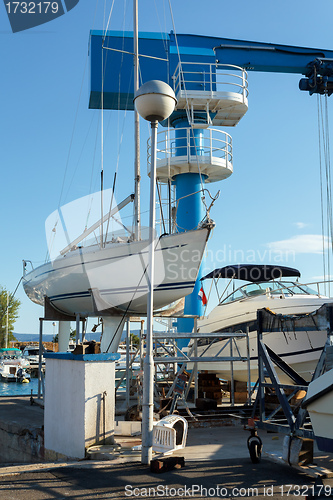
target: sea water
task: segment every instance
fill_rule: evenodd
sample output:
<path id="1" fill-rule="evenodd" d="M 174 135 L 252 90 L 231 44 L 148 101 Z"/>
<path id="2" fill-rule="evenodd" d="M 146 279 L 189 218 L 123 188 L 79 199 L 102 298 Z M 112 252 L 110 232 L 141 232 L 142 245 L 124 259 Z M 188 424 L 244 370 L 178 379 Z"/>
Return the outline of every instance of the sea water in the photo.
<path id="1" fill-rule="evenodd" d="M 31 390 L 33 395 L 38 394 L 38 378 L 32 378 L 29 383 L 10 382 L 6 382 L 0 381 L 0 396 L 31 396 Z"/>

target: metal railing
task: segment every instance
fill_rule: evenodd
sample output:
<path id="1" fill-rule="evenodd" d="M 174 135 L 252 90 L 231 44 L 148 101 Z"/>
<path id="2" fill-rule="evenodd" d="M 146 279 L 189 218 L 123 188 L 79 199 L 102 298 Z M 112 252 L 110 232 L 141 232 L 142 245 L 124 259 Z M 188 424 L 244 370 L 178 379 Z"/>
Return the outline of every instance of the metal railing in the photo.
<path id="1" fill-rule="evenodd" d="M 312 295 L 312 292 L 320 298 L 331 298 L 331 285 L 333 288 L 333 280 L 324 280 L 304 283 L 299 281 L 293 281 L 287 278 L 281 280 L 281 285 L 271 290 L 265 289 L 260 289 L 261 282 L 254 283 L 253 284 L 258 286 L 258 295 L 282 295 L 283 297 L 291 295 Z M 223 303 L 234 302 L 242 299 L 251 298 L 251 296 L 242 290 L 252 284 L 252 283 L 248 283 L 233 290 L 231 293 L 228 291 L 233 279 L 231 279 L 223 290 L 222 294 L 218 296 L 219 303 Z M 234 299 L 231 299 L 232 295 L 236 294 L 239 290 L 242 295 Z M 279 281 L 272 280 L 271 283 L 278 285 Z M 267 281 L 267 285 L 271 282 Z M 217 278 L 218 281 L 221 278 Z M 230 301 L 226 300 L 230 298 Z"/>
<path id="2" fill-rule="evenodd" d="M 187 91 L 224 92 L 231 92 L 243 95 L 244 99 L 248 97 L 248 91 L 247 72 L 242 68 L 238 66 L 226 64 L 206 63 L 184 62 L 178 64 L 172 78 L 176 97 L 180 91 Z"/>
<path id="3" fill-rule="evenodd" d="M 227 164 L 232 162 L 232 137 L 226 132 L 211 128 L 202 130 L 200 138 L 193 137 L 193 130 L 190 128 L 181 128 L 177 129 L 169 129 L 165 131 L 158 132 L 157 137 L 157 169 L 159 166 L 159 162 L 166 162 L 169 160 L 179 158 L 179 162 L 184 163 L 194 162 L 196 157 L 206 162 L 211 164 L 216 163 L 216 160 L 222 160 Z M 151 164 L 151 143 L 149 138 L 147 145 L 148 173 L 150 172 Z"/>

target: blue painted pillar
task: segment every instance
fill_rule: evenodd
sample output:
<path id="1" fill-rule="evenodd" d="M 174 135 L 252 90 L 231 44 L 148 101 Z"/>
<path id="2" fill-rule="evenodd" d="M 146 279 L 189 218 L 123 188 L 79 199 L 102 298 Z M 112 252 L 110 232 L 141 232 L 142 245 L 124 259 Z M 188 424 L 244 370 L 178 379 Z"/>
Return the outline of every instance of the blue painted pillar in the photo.
<path id="1" fill-rule="evenodd" d="M 174 178 L 174 183 L 176 187 L 176 198 L 178 203 L 177 214 L 177 230 L 180 232 L 195 229 L 205 216 L 205 212 L 202 200 L 202 188 L 201 179 L 203 183 L 206 177 L 197 173 L 188 172 L 176 175 Z M 199 129 L 181 128 L 181 130 L 176 129 L 188 126 L 188 121 L 184 122 L 177 123 L 175 132 L 176 142 L 176 156 L 185 156 L 189 154 L 193 157 L 203 154 L 203 130 Z M 193 292 L 185 298 L 185 305 L 184 314 L 200 315 L 204 314 L 202 303 L 198 298 L 198 294 L 201 287 L 200 280 L 202 275 L 200 270 Z M 190 318 L 178 319 L 177 326 L 179 332 L 192 332 L 194 320 Z M 179 339 L 177 343 L 179 347 L 183 347 L 188 344 L 188 340 L 184 339 Z M 187 146 L 189 140 L 189 150 Z"/>

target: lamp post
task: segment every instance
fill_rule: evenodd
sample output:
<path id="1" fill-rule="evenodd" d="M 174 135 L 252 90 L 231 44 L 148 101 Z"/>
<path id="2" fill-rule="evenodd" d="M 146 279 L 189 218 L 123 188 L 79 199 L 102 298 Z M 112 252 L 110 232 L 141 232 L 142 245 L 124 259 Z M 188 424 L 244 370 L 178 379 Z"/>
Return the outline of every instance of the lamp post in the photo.
<path id="1" fill-rule="evenodd" d="M 135 106 L 140 116 L 151 123 L 151 143 L 152 147 L 151 154 L 150 191 L 149 239 L 148 276 L 147 324 L 146 349 L 143 368 L 144 374 L 143 382 L 142 429 L 142 451 L 141 460 L 143 464 L 149 464 L 152 457 L 153 429 L 153 393 L 154 373 L 153 350 L 153 294 L 154 272 L 154 241 L 155 219 L 155 197 L 156 175 L 156 153 L 157 131 L 158 122 L 167 119 L 173 111 L 177 101 L 174 93 L 170 86 L 164 82 L 156 80 L 152 80 L 144 84 L 136 91 L 134 100 Z"/>

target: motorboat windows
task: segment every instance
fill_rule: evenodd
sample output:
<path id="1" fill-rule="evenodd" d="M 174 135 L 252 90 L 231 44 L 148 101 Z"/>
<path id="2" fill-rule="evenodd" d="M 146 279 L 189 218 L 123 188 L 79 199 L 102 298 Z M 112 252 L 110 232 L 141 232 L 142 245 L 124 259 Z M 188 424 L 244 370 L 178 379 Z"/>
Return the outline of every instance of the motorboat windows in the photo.
<path id="1" fill-rule="evenodd" d="M 31 348 L 29 349 L 25 348 L 23 352 L 23 356 L 38 356 L 39 354 L 39 349 L 38 347 L 36 348 Z"/>
<path id="2" fill-rule="evenodd" d="M 318 296 L 318 293 L 310 288 L 306 285 L 299 284 L 294 282 L 270 281 L 271 282 L 253 283 L 249 283 L 242 286 L 237 289 L 220 302 L 220 305 L 255 296 L 267 294 L 274 295 L 281 295 L 285 297 L 289 297 L 293 295 L 314 295 Z"/>
<path id="3" fill-rule="evenodd" d="M 245 291 L 243 291 L 242 287 L 236 290 L 231 294 L 224 299 L 221 303 L 221 304 L 224 303 L 236 301 L 242 299 L 246 297 Z"/>

